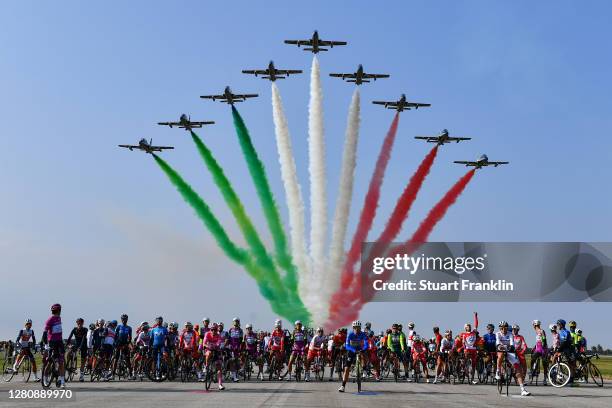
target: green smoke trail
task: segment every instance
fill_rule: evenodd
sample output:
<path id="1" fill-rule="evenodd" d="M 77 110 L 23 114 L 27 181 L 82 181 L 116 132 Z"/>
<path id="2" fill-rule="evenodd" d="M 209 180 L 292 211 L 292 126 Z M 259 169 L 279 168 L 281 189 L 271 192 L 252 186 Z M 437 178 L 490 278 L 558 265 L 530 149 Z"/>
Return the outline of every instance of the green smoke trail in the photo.
<path id="1" fill-rule="evenodd" d="M 167 176 L 171 182 L 177 189 L 184 199 L 193 209 L 214 237 L 220 247 L 229 258 L 241 264 L 247 263 L 248 254 L 245 250 L 238 247 L 231 241 L 226 232 L 212 212 L 210 208 L 194 190 L 184 181 L 180 175 L 161 158 L 153 154 L 154 159 Z M 260 278 L 257 276 L 253 276 L 255 279 Z"/>
<path id="2" fill-rule="evenodd" d="M 191 132 L 193 140 L 200 154 L 225 200 L 236 220 L 258 264 L 261 265 L 269 282 L 274 288 L 278 297 L 284 296 L 284 289 L 278 273 L 274 264 L 260 238 L 251 220 L 248 216 L 241 201 L 221 167 L 214 157 L 210 150 L 199 137 L 196 133 Z"/>
<path id="3" fill-rule="evenodd" d="M 231 259 L 244 266 L 251 277 L 255 279 L 261 293 L 269 302 L 274 312 L 290 319 L 299 319 L 306 322 L 310 322 L 310 315 L 299 299 L 288 299 L 287 294 L 269 286 L 269 281 L 266 277 L 265 268 L 258 264 L 248 252 L 233 243 L 209 207 L 204 201 L 182 178 L 176 171 L 157 155 L 153 154 L 154 159 L 187 203 L 191 206 L 213 236 L 226 255 Z"/>
<path id="4" fill-rule="evenodd" d="M 232 106 L 232 114 L 237 135 L 259 198 L 261 202 L 266 219 L 274 241 L 277 261 L 282 268 L 286 271 L 285 282 L 287 286 L 293 293 L 297 294 L 297 278 L 295 268 L 287 249 L 287 242 L 285 232 L 280 217 L 279 211 L 270 188 L 263 164 L 258 156 L 249 134 L 248 130 L 242 118 L 234 106 Z"/>

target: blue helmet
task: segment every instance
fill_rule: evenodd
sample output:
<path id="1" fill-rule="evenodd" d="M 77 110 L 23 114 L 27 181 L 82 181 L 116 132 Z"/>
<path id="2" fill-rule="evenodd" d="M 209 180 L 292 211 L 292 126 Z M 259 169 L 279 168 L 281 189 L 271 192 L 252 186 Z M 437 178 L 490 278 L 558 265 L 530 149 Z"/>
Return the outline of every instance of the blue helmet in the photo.
<path id="1" fill-rule="evenodd" d="M 566 325 L 566 321 L 562 319 L 558 319 L 557 321 L 557 325 L 560 326 L 564 327 Z"/>

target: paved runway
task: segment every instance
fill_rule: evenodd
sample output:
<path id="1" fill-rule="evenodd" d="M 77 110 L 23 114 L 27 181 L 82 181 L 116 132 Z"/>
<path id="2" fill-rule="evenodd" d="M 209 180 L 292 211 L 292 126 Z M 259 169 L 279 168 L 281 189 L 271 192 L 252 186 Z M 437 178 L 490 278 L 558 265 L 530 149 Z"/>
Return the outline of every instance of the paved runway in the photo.
<path id="1" fill-rule="evenodd" d="M 481 385 L 418 384 L 387 382 L 378 383 L 365 382 L 362 394 L 356 394 L 356 384 L 347 384 L 347 392 L 343 394 L 337 391 L 338 383 L 322 382 L 271 382 L 227 383 L 225 392 L 216 389 L 206 392 L 202 383 L 186 383 L 176 382 L 156 384 L 148 382 L 123 382 L 69 383 L 67 388 L 73 391 L 74 399 L 69 401 L 47 400 L 9 400 L 9 390 L 24 389 L 41 389 L 40 384 L 15 382 L 0 384 L 0 407 L 25 407 L 76 406 L 80 408 L 121 407 L 176 407 L 189 406 L 194 407 L 203 405 L 246 408 L 265 407 L 353 407 L 365 404 L 378 408 L 391 407 L 395 408 L 408 407 L 491 407 L 495 406 L 510 407 L 541 407 L 562 406 L 598 408 L 612 406 L 612 385 L 608 382 L 601 388 L 591 385 L 560 389 L 549 387 L 529 387 L 533 397 L 519 397 L 519 387 L 510 387 L 510 397 L 500 396 L 495 386 Z"/>

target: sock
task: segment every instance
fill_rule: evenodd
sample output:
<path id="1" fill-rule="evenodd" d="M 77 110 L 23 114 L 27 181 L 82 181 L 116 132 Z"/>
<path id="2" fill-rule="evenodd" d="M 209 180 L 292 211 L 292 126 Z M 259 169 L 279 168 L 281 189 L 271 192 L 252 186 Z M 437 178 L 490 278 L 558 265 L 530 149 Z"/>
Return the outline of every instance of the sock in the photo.
<path id="1" fill-rule="evenodd" d="M 342 383 L 343 388 L 344 386 L 345 388 L 346 383 L 344 380 Z"/>

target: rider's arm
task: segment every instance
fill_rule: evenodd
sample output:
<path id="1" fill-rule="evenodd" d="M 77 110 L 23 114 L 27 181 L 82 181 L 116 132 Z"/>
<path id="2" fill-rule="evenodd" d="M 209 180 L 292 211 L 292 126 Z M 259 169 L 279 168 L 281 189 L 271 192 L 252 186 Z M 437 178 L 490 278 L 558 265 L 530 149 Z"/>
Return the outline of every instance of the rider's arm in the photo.
<path id="1" fill-rule="evenodd" d="M 345 345 L 346 350 L 348 350 L 352 352 L 356 352 L 356 351 L 352 346 L 350 342 L 353 336 L 353 333 L 349 333 L 346 338 Z"/>
<path id="2" fill-rule="evenodd" d="M 401 351 L 404 352 L 405 352 L 406 339 L 404 333 L 400 333 L 400 341 Z"/>
<path id="3" fill-rule="evenodd" d="M 31 342 L 34 346 L 36 344 L 36 340 L 34 330 L 32 330 L 32 337 Z M 35 347 L 34 348 L 35 350 Z"/>
<path id="4" fill-rule="evenodd" d="M 20 340 L 22 334 L 22 330 L 24 329 L 20 329 L 18 333 L 18 335 L 16 339 L 15 344 L 17 344 L 21 341 Z"/>
<path id="5" fill-rule="evenodd" d="M 367 337 L 366 336 L 362 336 L 363 340 L 362 351 L 365 351 L 369 349 L 369 342 Z"/>

